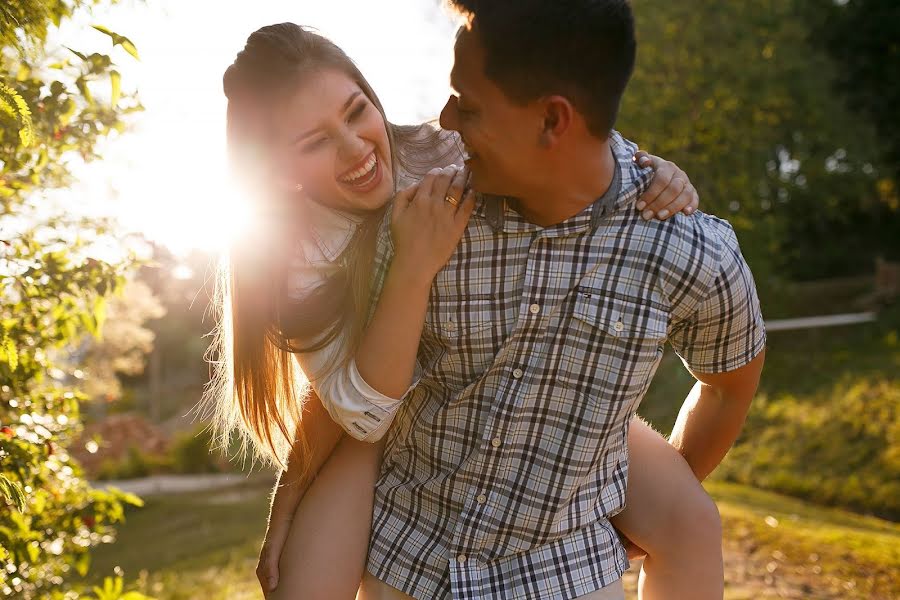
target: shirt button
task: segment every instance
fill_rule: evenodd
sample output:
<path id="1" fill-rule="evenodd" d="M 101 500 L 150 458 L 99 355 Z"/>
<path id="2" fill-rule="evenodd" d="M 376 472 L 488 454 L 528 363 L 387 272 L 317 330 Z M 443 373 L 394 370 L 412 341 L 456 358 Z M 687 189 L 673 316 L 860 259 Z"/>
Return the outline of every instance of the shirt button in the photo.
<path id="1" fill-rule="evenodd" d="M 449 331 L 454 331 L 456 328 L 456 323 L 452 321 L 450 321 L 444 325 L 445 329 Z"/>
<path id="2" fill-rule="evenodd" d="M 483 504 L 485 503 L 487 499 L 486 495 L 482 494 L 477 497 L 477 501 L 479 504 Z"/>
<path id="3" fill-rule="evenodd" d="M 499 448 L 501 445 L 501 439 L 498 437 L 494 437 L 496 438 L 492 439 L 491 443 L 494 448 Z"/>
<path id="4" fill-rule="evenodd" d="M 513 372 L 513 377 L 517 379 L 521 378 L 524 374 L 523 370 L 516 368 Z"/>
<path id="5" fill-rule="evenodd" d="M 614 330 L 618 332 L 622 332 L 624 329 L 624 324 L 620 321 L 618 321 L 614 323 Z"/>
<path id="6" fill-rule="evenodd" d="M 540 305 L 536 304 L 532 304 L 529 309 L 531 313 L 537 315 L 540 311 Z"/>
<path id="7" fill-rule="evenodd" d="M 462 564 L 466 562 L 467 558 L 465 554 L 460 554 L 459 556 L 458 554 L 457 561 Z"/>

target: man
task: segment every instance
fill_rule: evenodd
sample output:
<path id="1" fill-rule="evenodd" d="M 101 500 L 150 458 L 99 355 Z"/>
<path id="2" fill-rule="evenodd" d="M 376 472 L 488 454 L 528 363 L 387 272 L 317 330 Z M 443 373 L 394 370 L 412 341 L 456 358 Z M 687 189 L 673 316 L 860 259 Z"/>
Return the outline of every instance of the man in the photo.
<path id="1" fill-rule="evenodd" d="M 622 598 L 620 580 L 628 559 L 608 519 L 623 508 L 627 475 L 627 425 L 647 389 L 668 339 L 698 381 L 685 403 L 671 439 L 701 480 L 719 463 L 738 434 L 760 377 L 766 337 L 752 278 L 728 223 L 704 214 L 662 222 L 642 220 L 631 207 L 649 178 L 631 162 L 634 147 L 611 132 L 621 98 L 634 65 L 635 46 L 632 15 L 626 0 L 459 0 L 450 2 L 468 18 L 457 38 L 451 82 L 455 90 L 441 114 L 441 126 L 460 132 L 467 146 L 474 189 L 500 197 L 479 202 L 458 251 L 435 281 L 419 356 L 423 374 L 389 430 L 376 497 L 364 593 L 382 598 Z M 382 271 L 390 260 L 390 239 L 385 229 L 379 260 Z"/>

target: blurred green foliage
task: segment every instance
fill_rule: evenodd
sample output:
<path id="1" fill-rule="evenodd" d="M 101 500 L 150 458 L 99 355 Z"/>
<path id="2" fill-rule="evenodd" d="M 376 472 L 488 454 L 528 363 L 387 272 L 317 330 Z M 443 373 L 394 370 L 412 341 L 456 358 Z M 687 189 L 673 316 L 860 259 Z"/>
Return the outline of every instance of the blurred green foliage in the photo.
<path id="1" fill-rule="evenodd" d="M 797 496 L 821 504 L 839 506 L 895 520 L 900 519 L 900 305 L 884 311 L 877 322 L 850 327 L 770 333 L 765 368 L 758 397 L 754 401 L 740 438 L 714 477 Z M 672 353 L 668 353 L 639 412 L 663 432 L 670 431 L 682 402 L 694 380 Z"/>
<path id="2" fill-rule="evenodd" d="M 11 0 L 0 4 L 0 506 L 0 595 L 19 598 L 79 598 L 69 581 L 88 570 L 91 548 L 114 540 L 114 524 L 123 520 L 125 504 L 140 505 L 140 498 L 117 490 L 102 491 L 89 488 L 80 467 L 65 450 L 80 431 L 79 403 L 85 399 L 75 386 L 77 364 L 58 359 L 85 335 L 100 336 L 105 314 L 106 299 L 120 288 L 131 260 L 113 264 L 92 256 L 91 242 L 108 233 L 105 223 L 43 211 L 40 194 L 72 183 L 72 164 L 98 158 L 98 142 L 125 129 L 124 115 L 141 108 L 136 99 L 124 97 L 111 56 L 55 47 L 48 35 L 77 9 L 97 4 L 88 0 Z M 113 578 L 84 598 L 139 598 L 124 592 L 120 579 Z M 110 32 L 98 32 L 124 47 L 127 43 Z"/>
<path id="3" fill-rule="evenodd" d="M 847 108 L 845 96 L 834 88 L 840 68 L 811 38 L 817 21 L 809 16 L 806 0 L 763 0 L 744 2 L 646 0 L 635 5 L 639 43 L 637 71 L 625 97 L 618 128 L 645 149 L 678 163 L 699 189 L 703 209 L 728 219 L 735 227 L 765 300 L 775 294 L 776 280 L 818 279 L 873 271 L 875 256 L 900 259 L 900 209 L 893 165 L 886 164 L 882 150 L 884 139 L 896 139 L 896 129 L 886 130 Z M 897 28 L 897 20 L 884 26 Z"/>
<path id="4" fill-rule="evenodd" d="M 146 452 L 135 446 L 129 447 L 125 456 L 119 460 L 107 460 L 101 464 L 97 477 L 101 480 L 134 478 L 157 474 L 166 474 L 170 473 L 185 474 L 232 472 L 241 472 L 235 463 L 229 462 L 226 456 L 231 456 L 238 450 L 236 441 L 225 453 L 211 451 L 213 445 L 208 426 L 202 425 L 191 431 L 183 431 L 176 436 L 165 454 L 154 454 Z"/>

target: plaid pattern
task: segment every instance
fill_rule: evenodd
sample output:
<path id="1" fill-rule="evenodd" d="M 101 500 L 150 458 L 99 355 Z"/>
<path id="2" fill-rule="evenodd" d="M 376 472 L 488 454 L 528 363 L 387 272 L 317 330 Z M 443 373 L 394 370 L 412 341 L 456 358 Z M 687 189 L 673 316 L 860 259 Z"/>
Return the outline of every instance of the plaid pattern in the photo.
<path id="1" fill-rule="evenodd" d="M 629 421 L 646 391 L 668 339 L 689 366 L 700 371 L 726 371 L 748 363 L 765 345 L 765 332 L 753 280 L 728 223 L 703 213 L 660 221 L 643 221 L 632 205 L 649 183 L 650 172 L 638 169 L 631 160 L 635 147 L 615 134 L 612 141 L 621 179 L 608 195 L 561 224 L 543 228 L 527 222 L 502 199 L 480 199 L 460 246 L 434 283 L 419 356 L 423 377 L 401 407 L 388 434 L 381 475 L 377 483 L 373 527 L 367 568 L 375 577 L 419 599 L 575 598 L 614 583 L 628 567 L 627 557 L 608 519 L 623 508 L 627 475 L 627 433 Z M 392 254 L 387 226 L 380 239 L 376 286 L 379 290 Z"/>

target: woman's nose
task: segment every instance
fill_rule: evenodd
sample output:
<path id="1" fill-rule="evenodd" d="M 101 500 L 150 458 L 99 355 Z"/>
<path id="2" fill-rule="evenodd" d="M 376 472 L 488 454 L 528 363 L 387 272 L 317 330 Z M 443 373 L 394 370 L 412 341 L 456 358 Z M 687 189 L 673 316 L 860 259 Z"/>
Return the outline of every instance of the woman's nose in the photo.
<path id="1" fill-rule="evenodd" d="M 347 130 L 341 140 L 341 151 L 344 157 L 348 160 L 360 159 L 366 144 L 364 140 L 351 130 Z"/>

